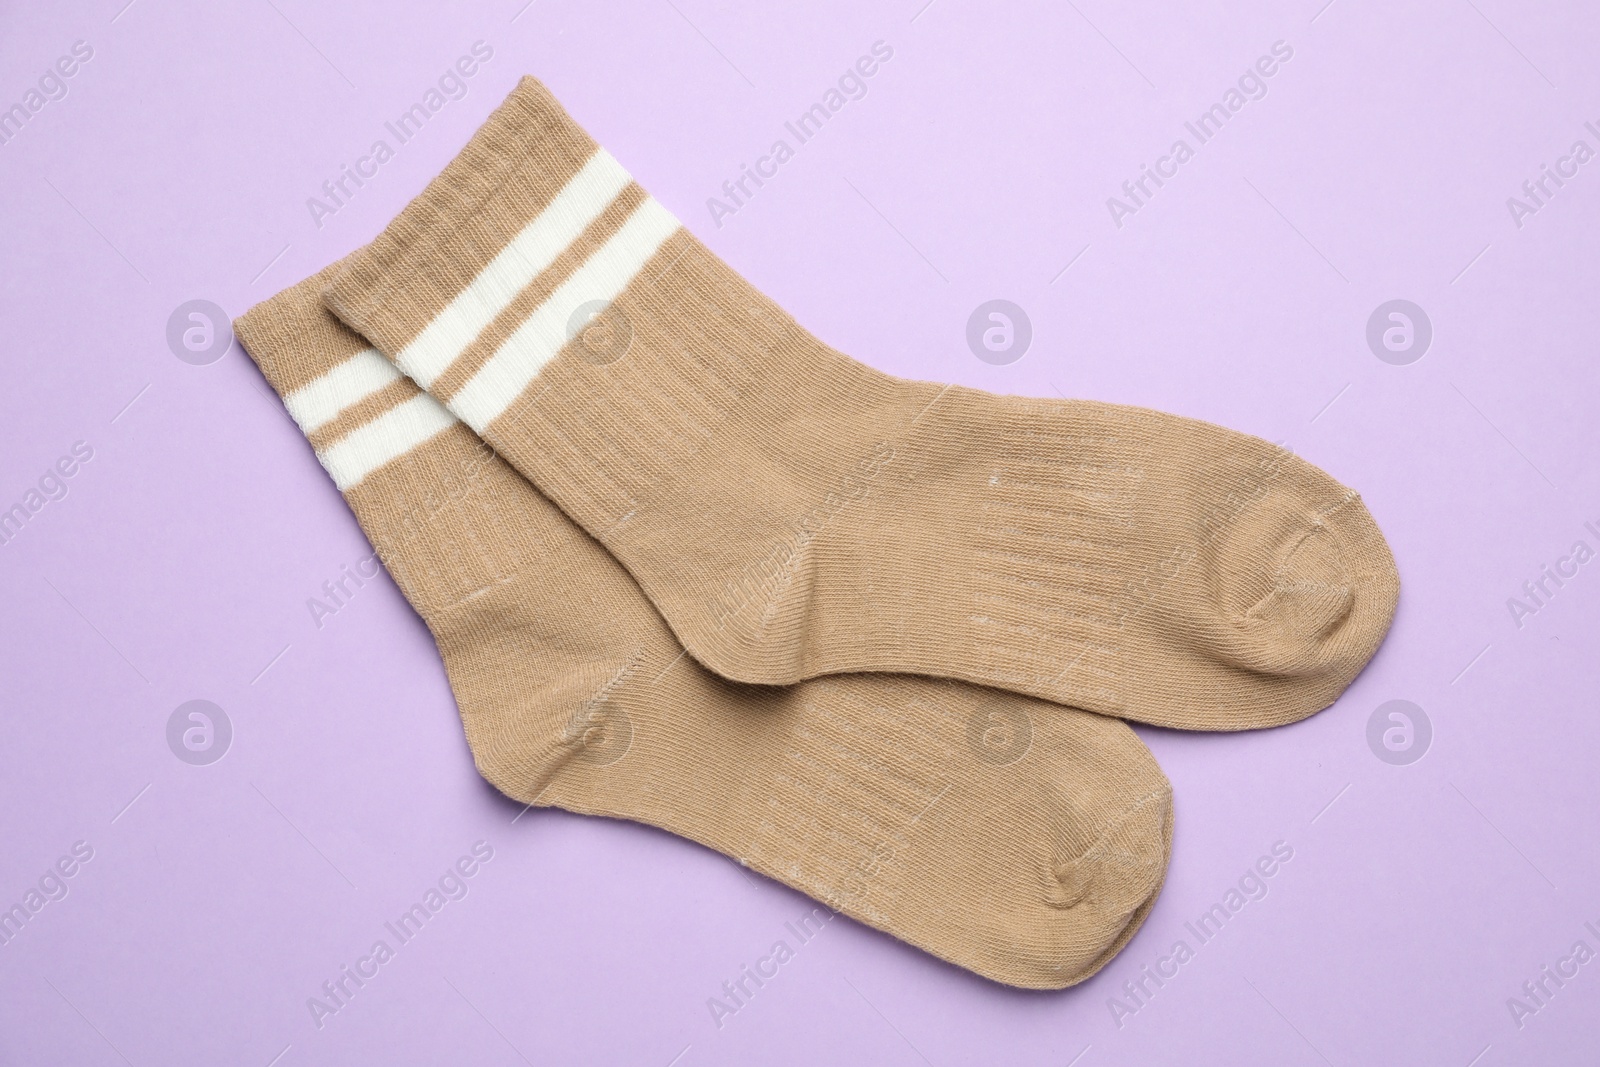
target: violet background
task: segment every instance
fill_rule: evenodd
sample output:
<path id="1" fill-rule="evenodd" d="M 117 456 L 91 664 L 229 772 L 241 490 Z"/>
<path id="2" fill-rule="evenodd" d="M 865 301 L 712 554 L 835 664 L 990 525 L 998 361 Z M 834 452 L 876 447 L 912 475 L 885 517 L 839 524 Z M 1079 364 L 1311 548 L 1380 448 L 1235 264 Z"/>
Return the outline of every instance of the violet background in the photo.
<path id="1" fill-rule="evenodd" d="M 0 105 L 9 105 L 80 38 L 95 50 L 69 88 L 0 149 L 5 382 L 0 401 L 0 507 L 9 507 L 78 439 L 96 455 L 0 554 L 0 906 L 10 906 L 78 839 L 95 856 L 0 954 L 0 1061 L 9 1064 L 915 1064 L 1544 1064 L 1590 1062 L 1600 1047 L 1600 962 L 1591 962 L 1519 1030 L 1505 1001 L 1600 922 L 1596 698 L 1600 563 L 1591 563 L 1519 630 L 1505 602 L 1600 520 L 1594 343 L 1600 161 L 1591 162 L 1519 229 L 1505 202 L 1600 120 L 1600 21 L 1586 5 L 1495 0 L 976 3 L 972 0 L 754 5 L 702 0 L 314 4 L 311 0 L 97 0 L 0 10 Z M 1023 993 L 984 981 L 848 920 L 834 921 L 720 1030 L 705 1003 L 810 907 L 804 898 L 664 832 L 511 805 L 476 777 L 430 636 L 384 576 L 317 629 L 305 602 L 369 551 L 358 525 L 240 348 L 207 367 L 180 362 L 164 341 L 168 315 L 194 297 L 238 313 L 370 239 L 444 164 L 525 72 L 542 78 L 580 122 L 700 237 L 827 342 L 894 373 L 1034 396 L 1061 394 L 1154 406 L 1282 441 L 1362 493 L 1395 548 L 1404 594 L 1389 641 L 1337 705 L 1299 725 L 1237 736 L 1140 730 L 1175 784 L 1178 828 L 1166 890 L 1137 939 L 1097 977 L 1064 993 Z M 305 1002 L 480 838 L 495 858 L 345 1009 L 316 1029 Z M 1280 39 L 1295 56 L 1147 206 L 1116 228 L 1104 203 Z M 738 213 L 715 226 L 704 203 L 880 39 L 894 59 Z M 480 38 L 494 58 L 321 229 L 305 203 Z M 1107 1002 L 1280 839 L 1295 858 L 1137 1014 L 1115 1023 Z M 1436 329 L 1431 350 L 1409 367 L 1380 363 L 1363 337 L 1371 310 L 1398 296 L 1420 303 Z M 1012 299 L 1031 316 L 1034 344 L 1016 364 L 988 366 L 965 347 L 966 316 L 989 298 Z M 194 697 L 225 708 L 235 735 L 222 761 L 195 768 L 167 749 L 167 716 Z M 1388 766 L 1367 748 L 1368 715 L 1396 697 L 1425 708 L 1435 737 L 1419 763 Z"/>

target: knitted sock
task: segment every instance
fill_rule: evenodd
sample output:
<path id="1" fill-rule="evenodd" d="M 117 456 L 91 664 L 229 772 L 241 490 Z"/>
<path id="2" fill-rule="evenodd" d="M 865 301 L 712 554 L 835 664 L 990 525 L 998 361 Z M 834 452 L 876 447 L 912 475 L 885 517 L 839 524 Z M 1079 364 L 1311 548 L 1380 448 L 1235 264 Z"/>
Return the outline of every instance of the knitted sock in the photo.
<path id="1" fill-rule="evenodd" d="M 1125 944 L 1150 910 L 1165 873 L 1171 838 L 1171 787 L 1142 743 L 1124 723 L 990 690 L 914 677 L 842 676 L 777 690 L 729 683 L 689 659 L 626 570 L 466 428 L 321 307 L 319 275 L 250 310 L 236 325 L 237 333 L 311 442 L 395 580 L 436 637 L 478 769 L 500 790 L 520 802 L 645 822 L 704 844 L 860 920 L 991 979 L 1019 986 L 1052 989 L 1083 981 Z"/>
<path id="2" fill-rule="evenodd" d="M 840 672 L 893 671 L 963 679 L 1160 726 L 1243 729 L 1294 721 L 1330 704 L 1373 655 L 1393 616 L 1399 585 L 1390 551 L 1357 494 L 1279 447 L 1202 422 L 1100 402 L 1021 399 L 890 377 L 823 345 L 702 245 L 581 130 L 538 82 L 526 78 L 459 155 L 371 246 L 350 259 L 323 295 L 329 307 L 489 442 L 626 566 L 695 658 L 731 680 L 775 684 Z"/>

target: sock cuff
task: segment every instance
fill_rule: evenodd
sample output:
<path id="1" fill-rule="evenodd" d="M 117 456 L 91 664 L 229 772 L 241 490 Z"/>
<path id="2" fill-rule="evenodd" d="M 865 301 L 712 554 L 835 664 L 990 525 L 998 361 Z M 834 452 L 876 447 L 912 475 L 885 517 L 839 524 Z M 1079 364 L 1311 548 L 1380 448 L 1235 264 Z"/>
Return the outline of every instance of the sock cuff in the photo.
<path id="1" fill-rule="evenodd" d="M 806 339 L 794 321 L 710 253 L 609 154 L 582 130 L 540 82 L 526 77 L 451 163 L 373 242 L 332 270 L 322 294 L 325 305 L 497 449 L 513 444 L 490 426 L 503 416 L 527 435 L 548 437 L 541 449 L 553 465 L 599 459 L 605 469 L 591 486 L 574 470 L 572 492 L 593 496 L 608 528 L 643 492 L 662 491 L 678 467 L 692 459 L 771 367 L 783 366 L 824 396 L 825 409 L 873 390 L 842 356 L 815 367 L 797 356 Z M 763 402 L 782 409 L 784 399 L 774 391 Z M 578 506 L 573 496 L 552 492 L 566 506 Z M 556 360 L 565 349 L 577 358 Z"/>
<path id="2" fill-rule="evenodd" d="M 511 246 L 525 225 L 556 199 L 570 181 L 592 163 L 593 193 L 608 201 L 628 183 L 630 177 L 571 118 L 539 80 L 527 75 L 436 178 L 366 247 L 348 257 L 327 275 L 322 296 L 328 309 L 394 359 L 500 255 L 522 256 L 527 252 Z M 426 387 L 434 375 L 402 367 Z M 572 209 L 564 221 L 578 225 L 585 220 Z"/>
<path id="3" fill-rule="evenodd" d="M 362 337 L 325 313 L 321 304 L 321 291 L 341 266 L 338 262 L 249 309 L 232 323 L 236 337 L 280 397 L 290 396 L 370 345 Z"/>
<path id="4" fill-rule="evenodd" d="M 250 309 L 235 322 L 235 332 L 314 449 L 318 459 L 342 493 L 351 490 L 373 472 L 406 455 L 460 421 L 413 384 L 361 337 L 330 316 L 320 302 L 320 292 L 337 264 Z"/>

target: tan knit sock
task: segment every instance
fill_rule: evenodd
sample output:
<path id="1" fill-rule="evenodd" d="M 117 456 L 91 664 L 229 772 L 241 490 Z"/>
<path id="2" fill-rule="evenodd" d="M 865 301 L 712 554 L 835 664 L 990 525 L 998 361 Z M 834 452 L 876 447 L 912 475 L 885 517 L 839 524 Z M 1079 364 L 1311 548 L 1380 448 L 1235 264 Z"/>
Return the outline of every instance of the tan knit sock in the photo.
<path id="1" fill-rule="evenodd" d="M 704 844 L 877 928 L 996 981 L 1032 988 L 1058 988 L 1088 978 L 1126 943 L 1151 908 L 1164 876 L 1171 843 L 1171 787 L 1142 743 L 1124 723 L 990 690 L 914 677 L 844 676 L 781 689 L 737 685 L 711 674 L 689 658 L 622 566 L 472 434 L 321 307 L 319 275 L 251 310 L 236 325 L 238 335 L 306 434 L 402 590 L 436 636 L 478 769 L 504 793 L 524 803 L 642 821 Z"/>
<path id="2" fill-rule="evenodd" d="M 484 438 L 623 563 L 695 657 L 732 680 L 775 684 L 840 672 L 895 671 L 963 679 L 1162 726 L 1231 730 L 1292 722 L 1329 705 L 1375 653 L 1394 612 L 1399 584 L 1389 549 L 1357 494 L 1280 448 L 1203 422 L 1099 402 L 1022 399 L 893 378 L 851 360 L 816 340 L 694 238 L 576 125 L 540 84 L 527 78 L 438 179 L 332 281 L 327 304 Z"/>

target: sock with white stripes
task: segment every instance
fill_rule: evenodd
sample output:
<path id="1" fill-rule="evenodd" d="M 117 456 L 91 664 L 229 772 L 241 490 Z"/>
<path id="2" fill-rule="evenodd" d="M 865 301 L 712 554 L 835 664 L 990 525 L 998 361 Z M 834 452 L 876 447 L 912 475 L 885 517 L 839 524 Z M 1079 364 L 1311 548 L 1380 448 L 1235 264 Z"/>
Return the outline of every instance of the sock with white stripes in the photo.
<path id="1" fill-rule="evenodd" d="M 390 572 L 436 637 L 477 767 L 501 791 L 521 802 L 643 822 L 704 844 L 874 927 L 998 982 L 1053 989 L 1088 978 L 1125 944 L 1147 915 L 1164 877 L 1171 840 L 1171 788 L 1142 742 L 1121 722 L 991 690 L 922 678 L 879 675 L 843 676 L 780 689 L 740 686 L 713 675 L 688 656 L 623 567 L 473 434 L 322 308 L 319 275 L 251 310 L 236 323 L 237 334 L 308 437 Z"/>
<path id="2" fill-rule="evenodd" d="M 729 679 L 775 685 L 837 672 L 896 671 L 963 679 L 1162 726 L 1232 730 L 1293 722 L 1330 704 L 1373 655 L 1393 618 L 1399 583 L 1387 544 L 1357 494 L 1280 447 L 1203 422 L 1102 402 L 1022 399 L 890 377 L 826 347 L 705 248 L 568 117 L 542 86 L 527 78 L 446 169 L 370 246 L 350 259 L 324 295 L 329 307 L 481 435 L 625 565 L 694 656 Z"/>

